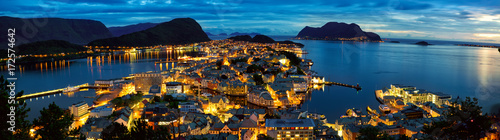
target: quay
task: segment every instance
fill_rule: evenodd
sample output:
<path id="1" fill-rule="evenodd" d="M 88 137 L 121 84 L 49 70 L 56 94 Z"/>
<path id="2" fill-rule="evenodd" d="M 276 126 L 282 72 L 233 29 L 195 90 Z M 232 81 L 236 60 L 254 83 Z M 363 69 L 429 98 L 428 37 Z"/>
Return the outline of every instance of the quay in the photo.
<path id="1" fill-rule="evenodd" d="M 18 99 L 27 99 L 37 97 L 45 96 L 55 94 L 62 93 L 66 90 L 68 89 L 72 89 L 76 91 L 80 90 L 81 89 L 103 89 L 108 87 L 94 86 L 96 85 L 90 85 L 87 83 L 84 84 L 78 85 L 76 86 L 63 88 L 46 91 L 33 93 L 29 94 L 23 95 L 22 96 L 17 98 Z"/>

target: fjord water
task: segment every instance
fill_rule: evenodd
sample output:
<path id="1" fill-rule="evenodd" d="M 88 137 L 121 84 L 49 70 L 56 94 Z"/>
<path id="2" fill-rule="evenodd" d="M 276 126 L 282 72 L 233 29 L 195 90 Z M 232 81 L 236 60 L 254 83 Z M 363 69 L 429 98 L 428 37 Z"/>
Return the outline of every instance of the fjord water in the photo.
<path id="1" fill-rule="evenodd" d="M 337 86 L 325 87 L 324 92 L 318 91 L 313 91 L 311 99 L 302 106 L 303 110 L 325 114 L 329 120 L 333 120 L 344 114 L 347 108 L 357 108 L 364 111 L 368 104 L 371 108 L 377 108 L 379 104 L 375 98 L 374 91 L 395 84 L 399 84 L 415 86 L 419 89 L 424 89 L 431 91 L 447 93 L 454 97 L 458 96 L 463 99 L 467 96 L 479 98 L 479 102 L 483 107 L 483 111 L 490 112 L 493 106 L 500 104 L 500 59 L 500 54 L 497 49 L 489 48 L 468 47 L 449 45 L 439 45 L 421 46 L 412 44 L 394 43 L 369 43 L 329 41 L 295 40 L 304 44 L 308 53 L 305 57 L 314 61 L 313 70 L 324 76 L 326 80 L 354 85 L 358 82 L 363 90 L 356 93 L 356 90 Z"/>
<path id="2" fill-rule="evenodd" d="M 362 91 L 357 92 L 353 89 L 336 86 L 326 86 L 323 91 L 314 90 L 309 98 L 302 106 L 302 110 L 321 113 L 326 115 L 328 119 L 332 122 L 350 108 L 358 108 L 363 111 L 368 105 L 372 108 L 377 108 L 378 104 L 374 96 L 374 91 L 395 83 L 415 86 L 422 89 L 450 94 L 454 97 L 459 96 L 463 99 L 467 96 L 478 97 L 484 111 L 490 112 L 493 105 L 500 103 L 500 63 L 500 54 L 497 49 L 443 45 L 420 46 L 416 45 L 399 43 L 360 43 L 333 41 L 307 40 L 294 40 L 298 42 L 303 43 L 308 54 L 301 56 L 314 61 L 312 69 L 321 76 L 325 76 L 325 80 L 355 85 L 357 82 L 363 87 Z M 159 70 L 159 66 L 154 64 L 155 59 L 169 57 L 173 52 L 162 52 L 155 54 L 117 55 L 110 59 L 104 58 L 97 66 L 97 58 L 73 60 L 62 67 L 52 68 L 50 63 L 45 66 L 24 66 L 34 68 L 26 68 L 18 75 L 17 88 L 24 90 L 26 94 L 86 83 L 92 83 L 98 79 L 120 78 L 132 73 Z M 84 100 L 91 106 L 93 98 L 83 98 L 96 95 L 93 90 L 77 92 L 73 95 L 58 94 L 54 96 L 28 100 L 28 106 L 31 110 L 29 120 L 39 117 L 39 111 L 53 101 L 61 107 L 66 108 L 72 104 Z M 177 53 L 174 57 L 184 55 L 181 53 Z M 4 69 L 1 74 L 7 75 Z M 163 65 L 163 71 L 167 67 Z"/>

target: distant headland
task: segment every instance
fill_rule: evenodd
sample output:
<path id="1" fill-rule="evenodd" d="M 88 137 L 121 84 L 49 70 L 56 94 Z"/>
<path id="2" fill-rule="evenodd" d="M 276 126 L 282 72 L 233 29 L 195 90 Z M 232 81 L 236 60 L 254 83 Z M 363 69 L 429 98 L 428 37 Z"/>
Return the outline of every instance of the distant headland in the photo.
<path id="1" fill-rule="evenodd" d="M 329 22 L 321 27 L 311 27 L 307 26 L 302 29 L 298 34 L 295 39 L 318 40 L 335 40 L 358 41 L 371 41 L 380 42 L 382 41 L 379 35 L 375 33 L 371 32 L 364 32 L 360 27 L 360 26 L 354 23 L 349 24 L 336 22 Z"/>

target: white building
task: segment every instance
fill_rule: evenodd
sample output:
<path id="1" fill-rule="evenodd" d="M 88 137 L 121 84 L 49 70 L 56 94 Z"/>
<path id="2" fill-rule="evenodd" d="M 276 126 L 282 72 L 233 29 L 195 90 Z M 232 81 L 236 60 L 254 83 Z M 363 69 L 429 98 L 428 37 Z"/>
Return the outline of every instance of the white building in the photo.
<path id="1" fill-rule="evenodd" d="M 86 102 L 82 101 L 77 103 L 76 103 L 70 106 L 69 108 L 70 112 L 74 117 L 75 120 L 80 120 L 78 119 L 83 118 L 89 115 L 89 113 L 88 108 L 89 108 Z"/>
<path id="2" fill-rule="evenodd" d="M 93 110 L 90 111 L 90 115 L 88 116 L 92 117 L 97 118 L 111 115 L 113 113 L 114 109 L 115 108 L 108 108 L 109 105 L 104 105 L 106 106 L 101 106 L 93 109 Z"/>
<path id="3" fill-rule="evenodd" d="M 166 94 L 182 93 L 183 92 L 182 89 L 182 83 L 176 82 L 167 82 L 165 88 L 166 86 Z"/>

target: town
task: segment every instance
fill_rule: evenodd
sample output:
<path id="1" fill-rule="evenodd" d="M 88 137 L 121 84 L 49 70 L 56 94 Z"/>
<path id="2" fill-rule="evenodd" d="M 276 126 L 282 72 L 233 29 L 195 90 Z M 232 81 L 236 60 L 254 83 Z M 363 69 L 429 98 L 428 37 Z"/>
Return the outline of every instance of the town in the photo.
<path id="1" fill-rule="evenodd" d="M 432 92 L 405 85 L 393 84 L 389 87 L 375 91 L 376 98 L 381 104 L 376 110 L 367 106 L 366 111 L 354 108 L 346 110 L 346 115 L 341 116 L 336 120 L 327 120 L 324 114 L 298 110 L 305 99 L 311 94 L 311 90 L 320 89 L 331 83 L 311 69 L 313 61 L 309 59 L 303 59 L 299 56 L 304 53 L 300 47 L 293 44 L 267 43 L 253 43 L 226 39 L 193 44 L 185 46 L 158 46 L 151 49 L 160 51 L 181 50 L 195 50 L 200 53 L 195 56 L 182 56 L 165 60 L 158 60 L 155 64 L 163 70 L 130 74 L 130 76 L 116 79 L 96 80 L 93 85 L 86 85 L 96 89 L 96 96 L 92 106 L 82 101 L 67 107 L 74 118 L 70 129 L 79 128 L 82 135 L 89 139 L 103 139 L 105 131 L 117 123 L 129 129 L 136 127 L 136 121 L 142 120 L 153 130 L 167 128 L 170 138 L 199 139 L 206 138 L 210 139 L 253 140 L 264 137 L 281 140 L 337 139 L 352 140 L 357 139 L 362 129 L 371 126 L 377 128 L 380 132 L 396 139 L 403 136 L 413 139 L 423 139 L 426 134 L 422 133 L 424 126 L 442 120 L 448 108 L 463 99 L 439 92 Z M 79 87 L 67 87 L 63 92 L 75 92 Z M 151 51 L 146 49 L 140 50 L 130 49 L 124 53 L 136 53 L 140 51 Z M 488 133 L 488 138 L 498 138 L 498 133 Z M 350 88 L 361 89 L 359 85 L 342 85 Z M 498 128 L 499 122 L 491 126 Z M 35 128 L 31 133 L 37 133 Z M 164 64 L 167 68 L 163 71 Z"/>

